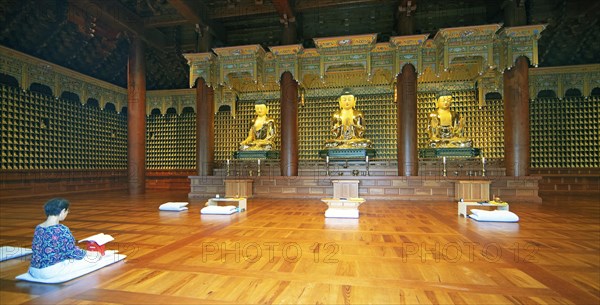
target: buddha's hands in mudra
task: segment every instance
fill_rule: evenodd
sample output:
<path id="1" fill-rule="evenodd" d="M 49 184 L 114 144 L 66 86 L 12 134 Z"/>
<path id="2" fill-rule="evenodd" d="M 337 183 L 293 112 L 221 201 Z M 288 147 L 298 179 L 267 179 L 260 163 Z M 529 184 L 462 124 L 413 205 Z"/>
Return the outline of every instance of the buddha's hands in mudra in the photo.
<path id="1" fill-rule="evenodd" d="M 267 116 L 268 108 L 264 103 L 264 101 L 259 101 L 255 106 L 255 110 L 257 115 L 255 119 L 253 119 L 247 138 L 240 143 L 239 150 L 272 150 L 274 146 L 273 142 L 276 134 L 275 127 L 275 121 Z"/>
<path id="2" fill-rule="evenodd" d="M 334 138 L 326 140 L 325 147 L 330 148 L 370 147 L 371 143 L 369 140 L 362 138 L 365 130 L 363 113 L 360 111 L 355 109 L 356 99 L 351 93 L 349 89 L 344 89 L 342 95 L 339 99 L 339 108 L 332 116 L 332 126 L 331 131 Z"/>
<path id="3" fill-rule="evenodd" d="M 465 119 L 458 113 L 450 109 L 452 102 L 452 96 L 448 94 L 439 96 L 437 103 L 437 109 L 429 114 L 430 122 L 428 127 L 429 143 L 430 147 L 436 148 L 459 147 L 472 147 L 472 141 L 464 137 L 464 133 Z"/>

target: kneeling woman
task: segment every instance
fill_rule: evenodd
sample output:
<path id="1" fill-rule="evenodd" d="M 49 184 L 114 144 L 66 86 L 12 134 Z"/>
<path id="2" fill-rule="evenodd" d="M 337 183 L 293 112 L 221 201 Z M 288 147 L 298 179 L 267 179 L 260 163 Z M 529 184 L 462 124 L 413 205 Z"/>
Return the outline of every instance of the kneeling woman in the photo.
<path id="1" fill-rule="evenodd" d="M 75 239 L 67 226 L 58 223 L 67 217 L 69 210 L 69 201 L 62 198 L 53 198 L 44 205 L 44 209 L 47 217 L 46 221 L 38 225 L 35 229 L 32 245 L 32 256 L 29 271 L 30 275 L 36 278 L 47 279 L 72 272 L 78 270 L 92 267 L 99 261 L 100 255 L 98 252 L 88 252 L 76 246 Z"/>

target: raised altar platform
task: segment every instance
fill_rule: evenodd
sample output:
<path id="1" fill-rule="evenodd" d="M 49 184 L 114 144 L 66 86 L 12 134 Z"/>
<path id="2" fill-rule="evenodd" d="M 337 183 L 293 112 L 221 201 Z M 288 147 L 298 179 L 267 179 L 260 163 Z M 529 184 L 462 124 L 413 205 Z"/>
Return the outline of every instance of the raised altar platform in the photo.
<path id="1" fill-rule="evenodd" d="M 247 151 L 237 151 L 233 153 L 233 157 L 236 159 L 279 159 L 279 151 L 275 151 L 273 150 L 269 151 L 261 150 L 249 150 Z"/>
<path id="2" fill-rule="evenodd" d="M 253 176 L 246 176 L 242 178 L 253 180 L 253 198 L 306 198 L 317 199 L 333 197 L 333 180 L 360 180 L 359 197 L 370 200 L 433 201 L 440 201 L 455 202 L 455 182 L 473 179 L 478 181 L 482 177 L 458 176 L 418 176 L 410 177 L 388 176 L 295 176 L 289 177 L 264 175 L 259 177 Z M 526 177 L 488 177 L 490 184 L 490 193 L 495 195 L 509 202 L 518 202 L 541 203 L 541 199 L 538 194 L 538 183 L 541 177 L 530 176 Z M 191 189 L 188 195 L 189 199 L 205 199 L 214 197 L 214 194 L 225 194 L 225 176 L 189 176 Z"/>
<path id="3" fill-rule="evenodd" d="M 469 147 L 465 148 L 428 148 L 419 150 L 419 158 L 429 158 L 450 157 L 475 157 L 480 155 L 480 148 L 472 148 Z"/>

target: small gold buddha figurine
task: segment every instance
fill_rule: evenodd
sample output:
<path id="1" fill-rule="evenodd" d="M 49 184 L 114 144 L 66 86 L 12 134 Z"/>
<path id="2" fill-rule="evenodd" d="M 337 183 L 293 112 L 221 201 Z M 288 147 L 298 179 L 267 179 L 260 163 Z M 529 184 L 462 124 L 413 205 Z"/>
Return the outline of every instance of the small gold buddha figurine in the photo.
<path id="1" fill-rule="evenodd" d="M 332 116 L 332 123 L 333 123 L 331 131 L 335 138 L 326 140 L 325 147 L 328 148 L 368 148 L 372 146 L 371 141 L 363 137 L 365 132 L 364 117 L 362 112 L 355 109 L 356 102 L 356 98 L 348 88 L 345 88 L 342 93 L 339 99 L 339 108 Z"/>
<path id="2" fill-rule="evenodd" d="M 465 120 L 456 112 L 449 109 L 452 103 L 452 96 L 448 92 L 444 92 L 438 97 L 437 104 L 437 109 L 429 114 L 429 118 L 428 133 L 430 141 L 429 142 L 430 147 L 437 148 L 447 148 L 468 147 L 472 147 L 472 140 L 465 138 L 463 134 L 464 132 Z"/>
<path id="3" fill-rule="evenodd" d="M 253 119 L 251 128 L 246 139 L 240 143 L 239 150 L 243 151 L 250 150 L 273 150 L 274 144 L 274 138 L 276 134 L 275 121 L 271 118 L 267 116 L 268 108 L 265 102 L 261 100 L 255 103 L 255 111 L 257 116 Z"/>

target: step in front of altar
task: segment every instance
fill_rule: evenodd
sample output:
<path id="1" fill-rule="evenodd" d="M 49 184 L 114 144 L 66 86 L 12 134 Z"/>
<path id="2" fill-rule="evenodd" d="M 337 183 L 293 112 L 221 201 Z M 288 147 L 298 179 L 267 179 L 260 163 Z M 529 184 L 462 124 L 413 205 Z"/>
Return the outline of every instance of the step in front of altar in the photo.
<path id="1" fill-rule="evenodd" d="M 437 176 L 425 177 L 403 177 L 375 176 L 323 177 L 295 176 L 291 177 L 274 176 L 268 177 L 262 176 L 260 177 L 242 177 L 253 180 L 253 198 L 306 198 L 317 199 L 333 196 L 333 189 L 332 180 L 348 179 L 359 180 L 359 197 L 367 199 L 390 200 L 432 201 L 430 200 L 455 202 L 455 181 L 474 179 L 477 177 L 460 176 L 456 177 L 441 177 Z M 538 183 L 539 177 L 499 177 L 491 179 L 490 192 L 506 201 L 533 202 L 541 202 L 538 193 Z M 190 198 L 206 198 L 225 193 L 224 177 L 206 177 L 190 176 L 191 185 Z"/>

